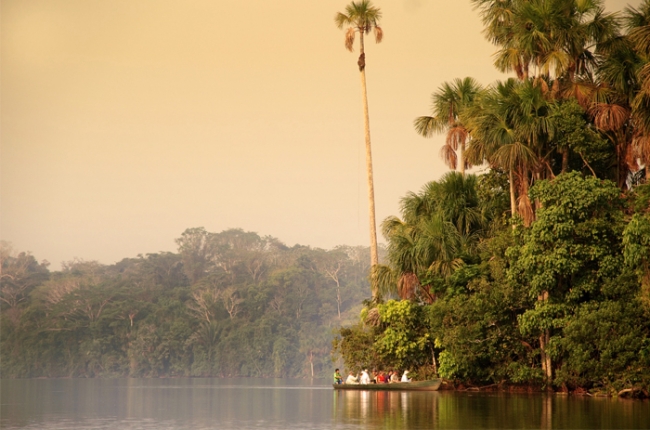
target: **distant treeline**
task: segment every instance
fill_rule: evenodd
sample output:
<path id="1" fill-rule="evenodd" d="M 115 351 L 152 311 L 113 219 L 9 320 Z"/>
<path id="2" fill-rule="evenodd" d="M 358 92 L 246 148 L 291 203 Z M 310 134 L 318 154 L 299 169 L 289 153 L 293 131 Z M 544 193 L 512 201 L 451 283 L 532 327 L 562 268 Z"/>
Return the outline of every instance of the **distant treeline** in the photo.
<path id="1" fill-rule="evenodd" d="M 100 377 L 225 376 L 294 377 L 322 376 L 331 372 L 330 352 L 333 330 L 358 317 L 362 300 L 371 294 L 368 283 L 369 252 L 366 248 L 341 246 L 329 251 L 301 246 L 288 247 L 276 239 L 234 229 L 212 234 L 201 227 L 185 230 L 177 241 L 178 253 L 165 252 L 125 259 L 111 266 L 89 261 L 72 261 L 64 264 L 62 271 L 50 272 L 46 263 L 40 263 L 27 252 L 15 253 L 6 242 L 1 247 L 1 377 Z"/>

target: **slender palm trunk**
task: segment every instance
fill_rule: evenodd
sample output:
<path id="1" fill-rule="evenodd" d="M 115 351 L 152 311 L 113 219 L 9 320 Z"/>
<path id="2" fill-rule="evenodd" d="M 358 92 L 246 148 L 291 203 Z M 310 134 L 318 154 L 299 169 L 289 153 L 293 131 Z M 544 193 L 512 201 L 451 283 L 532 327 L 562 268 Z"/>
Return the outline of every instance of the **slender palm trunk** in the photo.
<path id="1" fill-rule="evenodd" d="M 511 218 L 514 218 L 516 214 L 516 201 L 514 183 L 514 174 L 512 169 L 510 169 L 509 172 L 509 189 L 510 193 L 511 213 Z M 513 223 L 512 228 L 515 229 L 515 225 Z"/>
<path id="2" fill-rule="evenodd" d="M 462 141 L 460 147 L 459 155 L 460 171 L 462 176 L 465 177 L 465 154 L 464 156 L 465 148 L 465 143 L 466 142 Z"/>
<path id="3" fill-rule="evenodd" d="M 371 268 L 371 287 L 373 297 L 377 296 L 377 286 L 375 276 L 375 269 L 378 264 L 377 235 L 376 226 L 374 188 L 371 146 L 367 93 L 365 71 L 365 58 L 363 32 L 361 30 L 360 35 L 360 50 L 359 65 L 361 77 L 362 97 L 364 120 L 364 129 L 366 153 L 366 163 L 368 183 L 369 213 L 370 234 Z"/>
<path id="4" fill-rule="evenodd" d="M 540 356 L 541 360 L 542 370 L 545 376 L 545 379 L 548 384 L 552 383 L 553 374 L 552 369 L 552 363 L 551 358 L 547 351 L 548 346 L 550 342 L 550 331 L 547 329 L 541 333 L 539 338 L 540 346 Z M 548 291 L 543 291 L 538 297 L 538 301 L 548 301 L 549 295 Z"/>
<path id="5" fill-rule="evenodd" d="M 564 173 L 568 171 L 569 167 L 569 149 L 570 148 L 566 147 L 561 150 L 562 156 L 562 162 L 561 173 Z"/>

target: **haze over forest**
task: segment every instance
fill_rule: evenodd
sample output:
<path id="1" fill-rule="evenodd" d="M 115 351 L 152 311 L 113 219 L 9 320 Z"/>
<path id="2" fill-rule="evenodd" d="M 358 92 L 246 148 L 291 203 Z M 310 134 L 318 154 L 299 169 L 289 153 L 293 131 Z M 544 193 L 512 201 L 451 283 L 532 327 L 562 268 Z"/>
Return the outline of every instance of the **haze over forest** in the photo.
<path id="1" fill-rule="evenodd" d="M 230 0 L 182 3 L 160 0 L 92 2 L 81 0 L 1 1 L 2 12 L 0 238 L 11 242 L 16 250 L 32 252 L 37 259 L 51 261 L 53 270 L 76 257 L 108 264 L 143 253 L 176 250 L 173 239 L 189 227 L 203 226 L 210 231 L 239 228 L 278 238 L 291 246 L 296 243 L 329 249 L 340 244 L 367 245 L 367 210 L 360 95 L 355 55 L 344 50 L 343 33 L 334 26 L 333 15 L 347 4 L 338 0 L 255 2 L 246 10 L 247 25 L 232 17 L 241 16 L 241 3 Z M 367 46 L 368 84 L 375 169 L 378 221 L 398 213 L 399 198 L 447 172 L 438 155 L 443 136 L 425 139 L 413 132 L 412 121 L 428 112 L 431 94 L 442 82 L 470 74 L 484 85 L 505 77 L 491 65 L 495 48 L 483 38 L 481 20 L 468 1 L 401 0 L 382 3 L 384 42 Z M 605 1 L 609 10 L 621 10 L 628 1 Z"/>

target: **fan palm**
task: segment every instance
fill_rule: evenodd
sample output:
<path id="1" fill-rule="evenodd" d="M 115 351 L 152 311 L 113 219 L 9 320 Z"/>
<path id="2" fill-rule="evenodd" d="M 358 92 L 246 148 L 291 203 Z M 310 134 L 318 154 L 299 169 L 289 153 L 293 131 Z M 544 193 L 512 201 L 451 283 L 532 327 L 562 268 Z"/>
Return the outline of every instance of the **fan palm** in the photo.
<path id="1" fill-rule="evenodd" d="M 531 73 L 538 76 L 561 78 L 567 86 L 575 82 L 577 76 L 590 75 L 597 64 L 595 52 L 605 48 L 617 35 L 617 24 L 615 14 L 604 13 L 603 0 L 471 0 L 480 11 L 486 28 L 485 33 L 489 40 L 501 47 L 496 55 L 495 66 L 503 72 L 514 71 L 520 80 L 527 80 Z"/>
<path id="2" fill-rule="evenodd" d="M 447 278 L 456 270 L 465 264 L 463 257 L 472 251 L 487 221 L 483 216 L 477 195 L 477 178 L 473 175 L 464 176 L 456 172 L 449 172 L 438 182 L 429 182 L 420 193 L 410 193 L 401 200 L 402 219 L 394 216 L 386 219 L 382 224 L 382 231 L 388 242 L 388 258 L 390 266 L 381 266 L 379 281 L 382 291 L 395 292 L 402 298 L 411 298 L 419 291 L 421 296 L 428 301 L 435 299 L 428 284 L 431 278 Z"/>
<path id="3" fill-rule="evenodd" d="M 344 13 L 339 12 L 335 16 L 335 23 L 340 30 L 347 26 L 345 37 L 345 47 L 352 52 L 356 36 L 359 32 L 359 55 L 357 63 L 361 77 L 362 97 L 366 154 L 366 163 L 368 183 L 370 234 L 371 262 L 371 281 L 374 297 L 377 293 L 376 282 L 374 272 L 378 262 L 377 236 L 376 227 L 375 206 L 373 172 L 367 94 L 365 70 L 366 66 L 365 55 L 364 36 L 374 31 L 376 43 L 382 42 L 383 32 L 379 24 L 381 17 L 381 11 L 368 0 L 352 1 L 346 8 Z"/>
<path id="4" fill-rule="evenodd" d="M 532 208 L 527 193 L 532 173 L 538 171 L 545 161 L 544 144 L 552 133 L 553 127 L 548 117 L 550 113 L 539 88 L 530 81 L 520 82 L 511 79 L 504 82 L 499 82 L 486 91 L 469 116 L 468 124 L 473 137 L 468 152 L 468 158 L 476 164 L 486 162 L 490 165 L 508 172 L 510 185 L 511 216 L 522 215 L 526 224 L 532 221 L 533 215 Z"/>
<path id="5" fill-rule="evenodd" d="M 455 170 L 460 164 L 461 175 L 465 175 L 465 169 L 470 166 L 465 157 L 465 149 L 469 134 L 465 125 L 461 120 L 461 113 L 470 107 L 481 90 L 480 85 L 472 78 L 468 77 L 464 79 L 457 79 L 452 83 L 445 82 L 432 96 L 432 115 L 418 117 L 414 122 L 414 127 L 419 134 L 425 137 L 431 137 L 434 132 L 447 132 L 446 141 L 441 150 L 441 157 L 448 166 Z"/>

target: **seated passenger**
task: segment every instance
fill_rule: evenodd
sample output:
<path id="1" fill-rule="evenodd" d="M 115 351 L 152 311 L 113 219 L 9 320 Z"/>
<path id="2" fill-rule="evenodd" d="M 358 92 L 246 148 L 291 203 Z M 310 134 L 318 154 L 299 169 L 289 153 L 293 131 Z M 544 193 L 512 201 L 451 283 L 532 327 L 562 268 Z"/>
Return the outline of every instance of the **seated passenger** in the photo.
<path id="1" fill-rule="evenodd" d="M 402 374 L 401 382 L 411 382 L 411 378 L 410 380 L 407 375 L 408 375 L 409 371 L 407 370 L 405 370 L 403 376 Z"/>
<path id="2" fill-rule="evenodd" d="M 359 380 L 351 371 L 345 382 L 347 384 L 359 384 Z"/>
<path id="3" fill-rule="evenodd" d="M 342 377 L 338 368 L 336 368 L 333 377 L 333 383 L 336 384 L 342 384 Z"/>
<path id="4" fill-rule="evenodd" d="M 360 379 L 360 383 L 363 384 L 370 384 L 370 377 L 366 368 L 362 373 Z"/>

